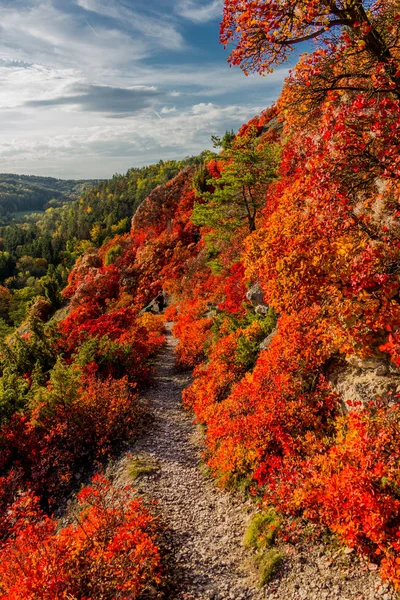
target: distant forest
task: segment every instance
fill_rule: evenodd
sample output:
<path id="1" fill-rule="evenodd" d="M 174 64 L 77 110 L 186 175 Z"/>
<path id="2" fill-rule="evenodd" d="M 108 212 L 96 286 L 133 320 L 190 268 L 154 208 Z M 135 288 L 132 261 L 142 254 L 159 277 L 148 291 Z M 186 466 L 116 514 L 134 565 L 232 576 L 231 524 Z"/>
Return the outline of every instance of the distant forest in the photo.
<path id="1" fill-rule="evenodd" d="M 85 190 L 99 184 L 101 180 L 65 180 L 48 177 L 44 177 L 10 174 L 0 174 L 0 218 L 11 217 L 16 213 L 24 211 L 28 212 L 35 211 L 43 211 L 50 207 L 57 207 L 68 201 L 77 199 Z"/>

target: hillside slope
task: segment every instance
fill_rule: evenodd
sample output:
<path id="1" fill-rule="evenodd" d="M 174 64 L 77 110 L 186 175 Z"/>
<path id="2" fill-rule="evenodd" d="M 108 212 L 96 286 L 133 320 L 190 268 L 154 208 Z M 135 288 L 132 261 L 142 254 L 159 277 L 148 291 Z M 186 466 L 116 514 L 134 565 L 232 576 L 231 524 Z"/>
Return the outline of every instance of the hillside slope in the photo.
<path id="1" fill-rule="evenodd" d="M 19 212 L 42 211 L 50 206 L 50 201 L 54 200 L 51 206 L 56 206 L 69 201 L 76 199 L 82 194 L 84 190 L 99 184 L 100 180 L 65 180 L 48 177 L 43 177 L 11 174 L 7 173 L 0 173 L 0 216 L 4 216 Z"/>

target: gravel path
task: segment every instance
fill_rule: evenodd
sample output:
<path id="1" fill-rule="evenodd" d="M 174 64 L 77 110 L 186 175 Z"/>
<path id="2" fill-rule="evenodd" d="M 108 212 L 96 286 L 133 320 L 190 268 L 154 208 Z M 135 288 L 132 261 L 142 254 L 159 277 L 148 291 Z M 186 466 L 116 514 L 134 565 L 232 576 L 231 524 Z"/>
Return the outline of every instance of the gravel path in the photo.
<path id="1" fill-rule="evenodd" d="M 160 515 L 167 528 L 165 539 L 172 586 L 164 596 L 168 600 L 210 599 L 219 600 L 262 600 L 321 600 L 372 600 L 376 599 L 391 600 L 397 597 L 387 586 L 383 587 L 375 572 L 371 572 L 352 554 L 327 555 L 324 547 L 300 548 L 287 547 L 287 557 L 279 575 L 262 591 L 257 586 L 255 573 L 251 573 L 249 556 L 241 543 L 253 509 L 250 503 L 243 503 L 232 495 L 217 489 L 212 481 L 204 476 L 201 469 L 201 439 L 190 414 L 184 411 L 181 402 L 181 391 L 190 383 L 190 376 L 176 369 L 173 351 L 176 341 L 168 331 L 166 346 L 155 360 L 156 375 L 154 385 L 144 394 L 151 417 L 144 433 L 132 450 L 132 454 L 143 458 L 145 463 L 154 465 L 153 472 L 141 477 L 136 484 L 140 493 L 157 501 Z M 114 475 L 117 482 L 126 484 L 131 458 L 127 455 L 115 465 Z"/>

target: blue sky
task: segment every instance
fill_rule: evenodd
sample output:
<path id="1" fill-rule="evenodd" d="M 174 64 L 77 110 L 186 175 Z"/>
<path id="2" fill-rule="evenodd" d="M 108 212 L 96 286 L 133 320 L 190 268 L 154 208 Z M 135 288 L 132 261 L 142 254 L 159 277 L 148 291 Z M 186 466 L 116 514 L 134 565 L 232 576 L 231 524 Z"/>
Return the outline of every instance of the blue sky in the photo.
<path id="1" fill-rule="evenodd" d="M 219 23 L 222 12 L 222 0 L 0 0 L 0 76 L 2 91 L 0 99 L 0 171 L 70 178 L 100 178 L 167 158 L 180 158 L 209 147 L 211 134 L 223 134 L 225 130 L 238 127 L 277 98 L 287 71 L 284 67 L 266 78 L 255 76 L 246 78 L 238 68 L 232 70 L 227 63 L 228 52 L 218 43 Z"/>

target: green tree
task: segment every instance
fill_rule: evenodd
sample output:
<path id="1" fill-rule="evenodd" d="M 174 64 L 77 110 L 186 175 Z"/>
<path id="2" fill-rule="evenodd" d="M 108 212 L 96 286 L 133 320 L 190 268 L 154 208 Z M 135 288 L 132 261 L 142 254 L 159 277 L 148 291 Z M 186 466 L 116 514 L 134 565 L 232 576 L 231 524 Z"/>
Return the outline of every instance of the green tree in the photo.
<path id="1" fill-rule="evenodd" d="M 211 139 L 215 148 L 220 148 L 225 151 L 229 150 L 231 148 L 236 136 L 234 130 L 229 130 L 231 131 L 226 131 L 223 137 L 221 139 L 219 136 L 213 135 Z"/>
<path id="2" fill-rule="evenodd" d="M 8 421 L 14 412 L 21 411 L 25 408 L 26 400 L 26 396 L 28 389 L 28 384 L 22 377 L 17 375 L 11 368 L 8 367 L 3 370 L 2 376 L 0 379 L 0 424 L 2 425 Z"/>
<path id="3" fill-rule="evenodd" d="M 225 164 L 220 177 L 207 180 L 207 184 L 213 191 L 202 192 L 201 201 L 195 203 L 192 220 L 196 225 L 210 227 L 222 233 L 231 231 L 246 224 L 250 233 L 256 229 L 257 217 L 265 202 L 265 197 L 269 186 L 277 177 L 277 168 L 279 163 L 280 151 L 277 143 L 263 144 L 257 136 L 255 130 L 251 130 L 247 136 L 236 139 L 234 144 L 219 157 Z"/>

